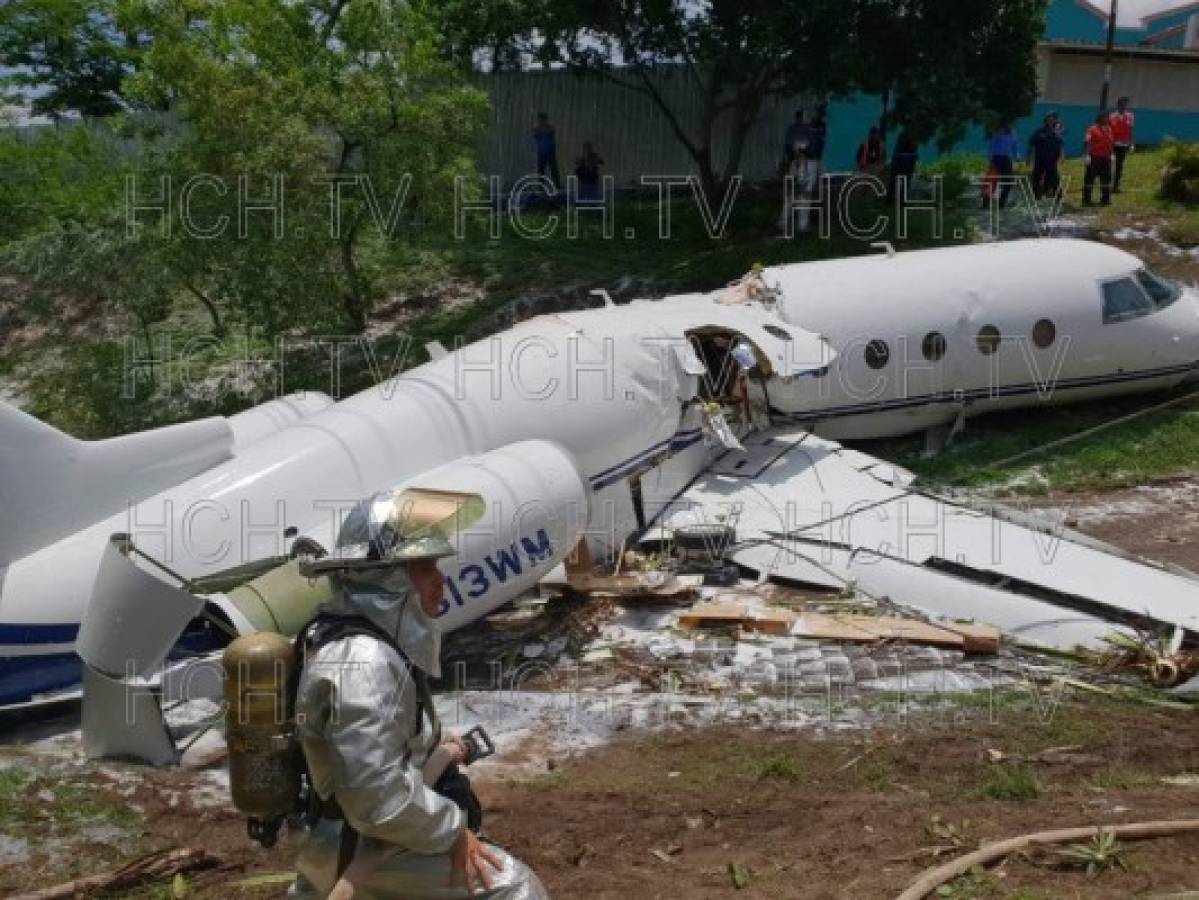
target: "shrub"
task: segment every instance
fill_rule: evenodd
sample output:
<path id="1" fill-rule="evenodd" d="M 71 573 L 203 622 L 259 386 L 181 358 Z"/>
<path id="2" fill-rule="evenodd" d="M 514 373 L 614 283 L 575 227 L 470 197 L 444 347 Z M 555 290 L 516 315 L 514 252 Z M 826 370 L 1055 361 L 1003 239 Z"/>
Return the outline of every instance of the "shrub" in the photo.
<path id="1" fill-rule="evenodd" d="M 1162 172 L 1159 194 L 1164 199 L 1189 204 L 1199 205 L 1199 143 L 1170 142 L 1164 150 L 1165 165 Z"/>
<path id="2" fill-rule="evenodd" d="M 921 168 L 922 175 L 929 178 L 939 175 L 943 178 L 944 197 L 951 200 L 961 198 L 973 185 L 972 179 L 980 178 L 987 171 L 988 165 L 987 161 L 983 156 L 966 154 L 949 154 Z"/>

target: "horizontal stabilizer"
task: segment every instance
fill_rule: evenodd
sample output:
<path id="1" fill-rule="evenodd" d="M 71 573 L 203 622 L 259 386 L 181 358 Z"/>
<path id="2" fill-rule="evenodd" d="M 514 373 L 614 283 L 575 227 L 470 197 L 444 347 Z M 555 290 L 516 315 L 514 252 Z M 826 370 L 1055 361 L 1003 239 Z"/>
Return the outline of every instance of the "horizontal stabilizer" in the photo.
<path id="1" fill-rule="evenodd" d="M 0 567 L 8 564 L 230 458 L 234 438 L 226 419 L 217 417 L 104 440 L 86 442 L 69 436 L 0 401 L 0 537 Z"/>

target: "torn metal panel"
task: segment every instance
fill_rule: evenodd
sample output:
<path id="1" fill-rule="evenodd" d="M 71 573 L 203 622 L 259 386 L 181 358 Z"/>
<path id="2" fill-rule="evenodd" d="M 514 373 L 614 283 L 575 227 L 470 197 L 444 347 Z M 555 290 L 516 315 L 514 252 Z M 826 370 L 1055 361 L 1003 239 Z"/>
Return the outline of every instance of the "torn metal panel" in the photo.
<path id="1" fill-rule="evenodd" d="M 90 758 L 134 758 L 155 765 L 171 765 L 178 759 L 177 750 L 164 720 L 158 692 L 144 679 L 127 680 L 111 678 L 85 664 L 83 678 L 82 728 L 84 752 Z"/>
<path id="2" fill-rule="evenodd" d="M 113 535 L 104 551 L 91 602 L 85 613 L 76 642 L 76 652 L 89 666 L 112 677 L 148 676 L 160 665 L 189 622 L 199 614 L 205 604 L 202 599 L 169 584 L 135 565 L 129 555 L 130 545 L 125 535 Z"/>

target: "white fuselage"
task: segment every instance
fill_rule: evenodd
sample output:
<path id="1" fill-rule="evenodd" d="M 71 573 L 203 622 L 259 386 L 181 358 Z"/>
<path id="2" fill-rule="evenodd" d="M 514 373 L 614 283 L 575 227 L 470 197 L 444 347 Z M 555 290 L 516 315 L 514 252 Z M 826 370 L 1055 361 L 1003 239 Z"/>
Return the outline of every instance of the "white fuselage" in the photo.
<path id="1" fill-rule="evenodd" d="M 839 353 L 826 378 L 767 385 L 771 404 L 822 435 L 840 440 L 887 437 L 953 421 L 961 412 L 968 416 L 1004 409 L 1062 403 L 1168 387 L 1188 376 L 1199 359 L 1199 292 L 1188 288 L 1177 302 L 1150 315 L 1104 324 L 1101 285 L 1144 268 L 1137 257 L 1101 243 L 1071 240 L 1045 240 L 987 244 L 776 267 L 763 273 L 767 282 L 781 289 L 780 313 L 786 321 L 823 335 Z M 1001 338 L 993 353 L 981 352 L 978 336 L 989 325 Z M 944 355 L 930 360 L 924 350 L 941 340 L 929 335 L 941 335 Z M 885 356 L 870 345 L 877 340 L 885 343 Z"/>
<path id="2" fill-rule="evenodd" d="M 128 533 L 138 547 L 186 577 L 198 577 L 285 552 L 285 528 L 332 545 L 341 516 L 352 503 L 449 463 L 527 440 L 551 441 L 567 451 L 589 491 L 588 540 L 611 551 L 653 510 L 635 508 L 629 478 L 641 477 L 641 503 L 662 503 L 683 487 L 709 460 L 693 401 L 701 391 L 693 357 L 675 349 L 700 332 L 741 335 L 754 344 L 761 364 L 773 370 L 764 381 L 770 405 L 830 436 L 871 437 L 908 432 L 974 412 L 1158 387 L 1182 379 L 1199 354 L 1199 304 L 1193 291 L 1155 315 L 1113 325 L 1102 324 L 1098 283 L 1139 269 L 1136 257 L 1098 245 L 1069 241 L 1033 241 L 779 267 L 765 271 L 765 281 L 782 292 L 776 305 L 728 304 L 719 292 L 539 317 L 376 386 L 239 446 L 231 458 L 164 490 L 139 495 L 132 477 L 127 502 L 90 516 L 86 495 L 73 504 L 81 527 L 19 559 L 0 562 L 0 704 L 15 696 L 3 668 L 14 660 L 68 655 L 110 534 Z M 502 589 L 451 613 L 450 627 L 465 623 L 512 598 Z M 1022 340 L 1042 317 L 1053 320 L 1056 339 L 1045 349 Z M 945 357 L 935 363 L 921 358 L 921 343 L 931 330 L 945 335 Z M 985 357 L 976 347 L 977 332 L 991 323 L 1004 336 L 996 353 Z M 874 340 L 887 341 L 888 361 L 877 370 L 866 365 L 863 347 Z M 817 356 L 831 362 L 825 375 L 812 376 Z M 1056 378 L 1058 388 L 1027 386 Z M 2 528 L 21 528 L 19 514 Z"/>

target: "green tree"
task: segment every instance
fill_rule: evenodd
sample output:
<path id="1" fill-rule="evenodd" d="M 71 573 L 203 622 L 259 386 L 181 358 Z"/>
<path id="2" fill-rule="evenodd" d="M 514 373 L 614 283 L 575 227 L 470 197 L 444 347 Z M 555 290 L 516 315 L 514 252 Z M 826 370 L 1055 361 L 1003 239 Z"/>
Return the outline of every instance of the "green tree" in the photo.
<path id="1" fill-rule="evenodd" d="M 720 190 L 738 170 L 746 139 L 768 97 L 803 95 L 821 97 L 845 90 L 851 85 L 852 61 L 843 26 L 847 0 L 713 0 L 701 6 L 662 0 L 563 0 L 536 7 L 532 13 L 536 33 L 545 37 L 536 43 L 536 54 L 544 63 L 563 62 L 580 72 L 603 77 L 648 97 L 666 120 L 678 141 L 686 149 L 709 196 Z M 664 91 L 655 75 L 668 66 L 683 67 L 699 98 L 699 115 L 691 125 L 691 102 Z M 715 157 L 719 136 L 727 148 L 722 160 Z"/>
<path id="2" fill-rule="evenodd" d="M 190 195 L 209 207 L 206 222 L 228 215 L 235 224 L 239 179 L 260 197 L 283 184 L 283 235 L 276 234 L 273 221 L 241 233 L 235 226 L 203 239 L 182 232 L 166 250 L 177 270 L 187 270 L 187 290 L 214 305 L 225 303 L 276 330 L 297 324 L 327 324 L 328 297 L 340 297 L 341 320 L 357 330 L 364 326 L 372 298 L 373 274 L 362 249 L 376 240 L 400 238 L 418 215 L 423 223 L 453 215 L 454 178 L 474 173 L 474 150 L 485 110 L 485 97 L 461 80 L 425 8 L 392 0 L 306 0 L 143 0 L 144 25 L 152 39 L 131 90 L 146 105 L 169 104 L 185 123 L 167 153 L 144 173 L 152 183 L 159 174 L 170 174 L 176 187 L 199 174 L 228 191 L 222 198 L 206 188 Z"/>
<path id="3" fill-rule="evenodd" d="M 33 112 L 57 117 L 69 112 L 89 117 L 109 116 L 124 109 L 122 81 L 135 66 L 140 52 L 139 34 L 122 0 L 8 0 L 0 6 L 0 62 L 10 70 L 0 77 L 0 90 L 19 99 L 27 96 Z"/>
<path id="4" fill-rule="evenodd" d="M 857 0 L 855 33 L 859 40 L 858 87 L 894 101 L 887 111 L 887 123 L 901 125 L 918 141 L 936 140 L 944 149 L 961 140 L 970 124 L 981 124 L 992 129 L 1030 113 L 1036 98 L 1036 45 L 1043 33 L 1048 0 L 995 0 L 989 3 L 963 3 L 958 0 Z"/>

